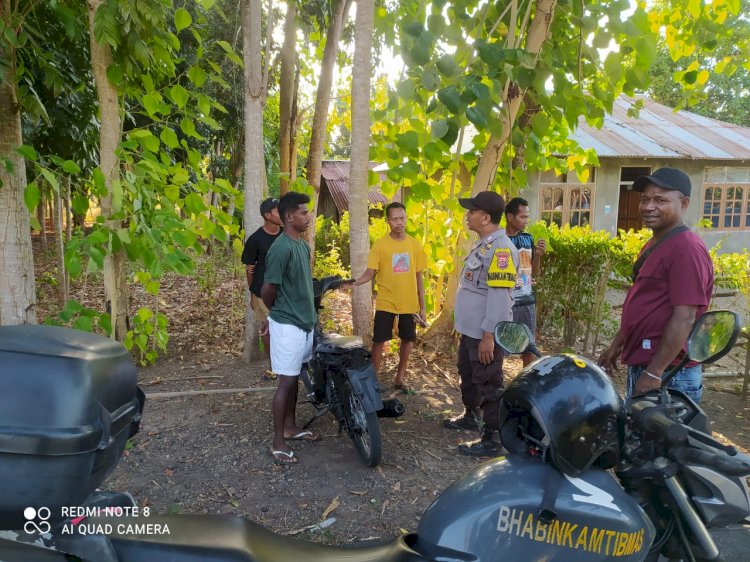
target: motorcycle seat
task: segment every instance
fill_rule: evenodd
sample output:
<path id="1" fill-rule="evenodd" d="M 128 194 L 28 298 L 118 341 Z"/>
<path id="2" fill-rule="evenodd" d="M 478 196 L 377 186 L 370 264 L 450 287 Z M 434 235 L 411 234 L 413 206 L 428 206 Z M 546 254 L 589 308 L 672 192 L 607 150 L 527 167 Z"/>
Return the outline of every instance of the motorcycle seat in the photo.
<path id="1" fill-rule="evenodd" d="M 358 336 L 343 336 L 336 334 L 331 334 L 324 337 L 317 345 L 315 351 L 321 353 L 341 353 L 355 349 L 365 347 L 362 338 Z"/>
<path id="2" fill-rule="evenodd" d="M 173 515 L 118 519 L 110 539 L 117 553 L 119 562 L 285 562 L 296 560 L 308 562 L 415 562 L 428 560 L 409 547 L 403 536 L 387 544 L 361 548 L 343 548 L 308 542 L 274 533 L 257 524 L 238 517 L 218 515 Z M 118 534 L 117 530 L 122 522 L 138 524 L 150 523 L 169 526 L 169 534 L 152 534 L 128 535 Z M 111 522 L 100 518 L 101 523 Z"/>

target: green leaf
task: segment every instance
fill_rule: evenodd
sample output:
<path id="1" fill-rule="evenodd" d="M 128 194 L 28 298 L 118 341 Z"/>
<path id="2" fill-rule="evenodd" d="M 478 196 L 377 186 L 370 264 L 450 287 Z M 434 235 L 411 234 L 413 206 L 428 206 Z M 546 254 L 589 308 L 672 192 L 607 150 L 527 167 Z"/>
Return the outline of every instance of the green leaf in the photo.
<path id="1" fill-rule="evenodd" d="M 124 71 L 123 67 L 118 64 L 113 64 L 108 67 L 106 73 L 108 81 L 112 84 L 116 86 L 120 86 L 123 84 L 124 76 Z"/>
<path id="2" fill-rule="evenodd" d="M 243 65 L 242 60 L 234 51 L 229 43 L 225 41 L 221 40 L 216 42 L 225 52 L 228 58 L 232 61 L 241 66 Z"/>
<path id="3" fill-rule="evenodd" d="M 441 58 L 437 61 L 436 65 L 439 71 L 446 76 L 450 77 L 456 75 L 460 70 L 452 56 L 448 54 L 441 56 Z"/>
<path id="4" fill-rule="evenodd" d="M 165 194 L 168 199 L 173 202 L 177 201 L 180 195 L 180 188 L 178 185 L 170 184 L 165 189 Z"/>
<path id="5" fill-rule="evenodd" d="M 431 141 L 426 144 L 424 148 L 424 155 L 428 160 L 435 161 L 440 160 L 444 154 L 443 151 L 437 143 Z M 445 130 L 444 134 L 448 132 L 448 127 L 446 122 Z"/>
<path id="6" fill-rule="evenodd" d="M 59 192 L 59 184 L 57 179 L 55 175 L 49 170 L 45 168 L 41 168 L 40 171 L 52 188 L 57 192 Z"/>
<path id="7" fill-rule="evenodd" d="M 604 69 L 611 82 L 615 84 L 621 80 L 623 72 L 622 62 L 619 55 L 614 52 L 610 52 L 607 56 L 604 62 Z"/>
<path id="8" fill-rule="evenodd" d="M 440 139 L 450 147 L 456 142 L 458 135 L 459 125 L 453 120 L 451 119 L 447 121 L 448 129 L 447 133 Z"/>
<path id="9" fill-rule="evenodd" d="M 420 22 L 411 22 L 404 25 L 403 28 L 406 33 L 416 38 L 422 35 L 424 28 L 423 24 Z"/>
<path id="10" fill-rule="evenodd" d="M 464 104 L 461 99 L 461 95 L 458 89 L 455 85 L 452 85 L 437 91 L 438 98 L 452 114 L 458 114 L 462 112 L 464 108 Z"/>
<path id="11" fill-rule="evenodd" d="M 150 116 L 152 116 L 159 112 L 163 99 L 161 95 L 157 92 L 153 92 L 144 95 L 141 99 L 144 107 Z"/>
<path id="12" fill-rule="evenodd" d="M 415 131 L 412 130 L 405 133 L 396 135 L 396 144 L 409 154 L 416 157 L 419 153 L 419 137 Z"/>
<path id="13" fill-rule="evenodd" d="M 192 22 L 192 18 L 188 11 L 180 6 L 175 12 L 174 16 L 175 26 L 178 33 L 190 26 Z"/>
<path id="14" fill-rule="evenodd" d="M 428 200 L 432 198 L 432 193 L 429 184 L 423 181 L 418 181 L 411 186 L 410 190 L 410 194 L 419 200 Z"/>
<path id="15" fill-rule="evenodd" d="M 185 88 L 178 84 L 177 84 L 170 89 L 170 97 L 179 108 L 183 108 L 186 104 L 189 98 L 189 92 Z"/>
<path id="16" fill-rule="evenodd" d="M 159 137 L 164 144 L 171 148 L 175 149 L 179 147 L 179 143 L 178 138 L 176 134 L 172 128 L 168 127 L 164 127 L 161 132 Z"/>
<path id="17" fill-rule="evenodd" d="M 432 122 L 431 127 L 431 137 L 437 139 L 441 139 L 448 133 L 449 129 L 448 122 L 444 119 L 440 119 Z"/>
<path id="18" fill-rule="evenodd" d="M 30 223 L 31 228 L 34 230 L 41 231 L 41 225 L 39 221 L 35 215 L 33 215 L 29 217 Z"/>
<path id="19" fill-rule="evenodd" d="M 24 202 L 27 208 L 30 212 L 34 211 L 38 205 L 41 199 L 41 194 L 39 189 L 35 183 L 28 183 L 24 191 Z"/>
<path id="20" fill-rule="evenodd" d="M 88 332 L 92 332 L 93 328 L 93 324 L 91 319 L 85 316 L 80 316 L 74 321 L 73 326 L 76 329 Z"/>
<path id="21" fill-rule="evenodd" d="M 66 173 L 73 174 L 77 174 L 81 172 L 81 170 L 77 163 L 71 160 L 67 160 L 62 165 L 63 169 Z"/>
<path id="22" fill-rule="evenodd" d="M 204 202 L 200 195 L 193 193 L 189 193 L 185 198 L 184 202 L 186 207 L 188 211 L 195 215 L 197 215 L 205 211 L 206 207 Z"/>
<path id="23" fill-rule="evenodd" d="M 197 87 L 201 87 L 204 83 L 206 79 L 206 74 L 204 70 L 197 66 L 192 66 L 187 73 L 188 77 L 193 84 Z"/>
<path id="24" fill-rule="evenodd" d="M 96 189 L 96 193 L 100 196 L 105 196 L 107 193 L 106 181 L 104 175 L 99 167 L 96 167 L 93 172 L 94 185 Z"/>
<path id="25" fill-rule="evenodd" d="M 29 161 L 36 161 L 38 157 L 36 150 L 32 146 L 26 145 L 22 145 L 16 148 L 16 152 L 25 159 Z"/>
<path id="26" fill-rule="evenodd" d="M 72 207 L 74 212 L 79 215 L 85 215 L 89 208 L 89 201 L 88 197 L 79 194 L 74 196 L 72 200 Z"/>
<path id="27" fill-rule="evenodd" d="M 211 9 L 215 4 L 215 0 L 199 0 L 199 2 L 203 8 L 207 11 Z"/>
<path id="28" fill-rule="evenodd" d="M 440 83 L 440 79 L 435 71 L 430 69 L 425 69 L 421 77 L 422 85 L 426 90 L 431 91 L 435 91 L 438 87 Z"/>
<path id="29" fill-rule="evenodd" d="M 545 114 L 541 113 L 537 113 L 532 120 L 532 128 L 537 137 L 544 138 L 549 128 L 549 119 Z"/>
<path id="30" fill-rule="evenodd" d="M 691 85 L 695 83 L 697 79 L 698 73 L 695 69 L 691 71 L 687 71 L 683 76 L 682 81 L 687 84 Z"/>
<path id="31" fill-rule="evenodd" d="M 415 91 L 415 86 L 413 81 L 409 79 L 405 79 L 400 81 L 396 87 L 399 96 L 405 99 L 410 100 L 414 97 Z"/>
<path id="32" fill-rule="evenodd" d="M 194 122 L 186 117 L 180 120 L 180 127 L 183 132 L 187 135 L 202 141 L 203 137 L 198 134 L 196 130 Z"/>
<path id="33" fill-rule="evenodd" d="M 118 229 L 116 232 L 118 237 L 123 244 L 129 244 L 131 243 L 130 234 L 128 230 L 124 229 Z"/>
<path id="34" fill-rule="evenodd" d="M 488 120 L 484 110 L 481 106 L 475 106 L 469 107 L 466 111 L 466 116 L 469 121 L 474 124 L 477 128 L 481 130 L 486 128 L 488 124 Z"/>

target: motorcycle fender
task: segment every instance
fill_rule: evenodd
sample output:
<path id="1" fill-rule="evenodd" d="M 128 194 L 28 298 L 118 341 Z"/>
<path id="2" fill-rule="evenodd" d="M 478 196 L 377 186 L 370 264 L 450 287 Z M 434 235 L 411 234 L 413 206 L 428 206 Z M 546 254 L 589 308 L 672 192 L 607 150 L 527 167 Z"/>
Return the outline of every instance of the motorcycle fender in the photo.
<path id="1" fill-rule="evenodd" d="M 359 368 L 347 368 L 347 375 L 354 391 L 360 399 L 367 413 L 376 412 L 384 407 L 380 392 L 380 388 L 373 365 L 369 362 Z"/>

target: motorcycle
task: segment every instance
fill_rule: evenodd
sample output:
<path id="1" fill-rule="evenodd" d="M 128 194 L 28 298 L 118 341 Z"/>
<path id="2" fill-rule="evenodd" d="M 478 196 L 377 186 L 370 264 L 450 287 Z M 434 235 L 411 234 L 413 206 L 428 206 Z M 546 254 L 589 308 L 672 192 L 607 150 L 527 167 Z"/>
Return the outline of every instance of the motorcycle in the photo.
<path id="1" fill-rule="evenodd" d="M 53 475 L 40 464 L 35 473 L 7 451 L 14 445 L 42 463 L 65 452 L 51 431 L 44 443 L 36 441 L 29 427 L 0 428 L 0 478 L 0 503 L 0 526 L 18 531 L 0 531 L 0 559 L 4 562 L 47 562 L 77 558 L 87 562 L 280 561 L 417 562 L 487 562 L 491 560 L 546 561 L 656 561 L 661 555 L 688 560 L 720 560 L 720 555 L 707 530 L 740 521 L 750 513 L 750 497 L 744 475 L 750 474 L 750 458 L 712 439 L 705 413 L 684 394 L 665 386 L 676 369 L 666 375 L 664 388 L 634 398 L 627 411 L 609 378 L 593 362 L 575 355 L 560 354 L 539 359 L 527 367 L 505 390 L 501 398 L 501 437 L 509 455 L 488 461 L 450 486 L 426 509 L 415 532 L 402 535 L 388 544 L 358 548 L 339 548 L 282 537 L 239 517 L 204 515 L 155 515 L 140 509 L 129 495 L 93 492 L 97 481 L 116 465 L 120 437 L 136 431 L 142 405 L 141 396 L 123 383 L 117 392 L 101 393 L 99 418 L 115 420 L 94 432 L 100 437 L 91 453 L 79 451 L 97 467 L 89 476 L 91 462 L 76 467 L 70 460 L 58 459 Z M 735 314 L 721 311 L 704 314 L 696 323 L 688 339 L 686 360 L 710 363 L 728 352 L 736 341 L 739 321 Z M 95 373 L 100 365 L 125 371 L 124 359 L 114 360 L 115 350 L 66 332 L 49 333 L 51 342 L 70 337 L 65 355 Z M 533 338 L 524 325 L 500 322 L 495 331 L 495 341 L 511 354 L 533 349 Z M 50 342 L 28 330 L 4 348 L 26 344 L 26 349 L 48 347 Z M 25 359 L 9 367 L 40 372 L 44 362 Z M 69 476 L 86 484 L 59 490 L 59 479 Z M 78 448 L 85 449 L 84 431 L 67 430 Z M 114 417 L 101 412 L 106 402 L 111 409 L 119 393 L 123 397 Z M 45 505 L 42 490 L 57 492 L 56 503 Z M 0 327 L 0 362 L 9 358 L 3 356 L 3 331 Z M 18 444 L 1 439 L 14 431 Z"/>
<path id="2" fill-rule="evenodd" d="M 378 380 L 370 359 L 370 354 L 359 336 L 343 336 L 336 334 L 324 334 L 319 319 L 314 330 L 312 360 L 302 368 L 301 378 L 308 393 L 306 403 L 311 404 L 317 411 L 302 427 L 307 428 L 316 420 L 330 412 L 338 422 L 340 435 L 345 429 L 351 438 L 362 461 L 369 467 L 377 466 L 382 458 L 382 439 L 378 417 L 399 417 L 406 411 L 404 406 L 398 399 L 382 400 Z M 344 281 L 337 275 L 313 280 L 313 290 L 316 310 L 319 314 L 323 307 L 322 300 L 326 293 L 339 288 Z"/>

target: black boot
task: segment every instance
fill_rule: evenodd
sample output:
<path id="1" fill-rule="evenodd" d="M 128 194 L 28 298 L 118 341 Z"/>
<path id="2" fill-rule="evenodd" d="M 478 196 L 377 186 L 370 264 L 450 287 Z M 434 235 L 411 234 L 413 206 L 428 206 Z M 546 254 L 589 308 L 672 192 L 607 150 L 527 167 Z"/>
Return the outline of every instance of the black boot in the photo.
<path id="1" fill-rule="evenodd" d="M 479 429 L 479 427 L 476 416 L 467 409 L 462 415 L 451 418 L 444 419 L 442 423 L 443 427 L 456 430 L 471 430 L 475 431 Z"/>
<path id="2" fill-rule="evenodd" d="M 507 452 L 502 446 L 499 440 L 499 433 L 496 431 L 493 432 L 485 431 L 481 439 L 460 444 L 458 448 L 459 453 L 469 456 L 480 457 L 496 457 L 505 455 Z"/>

